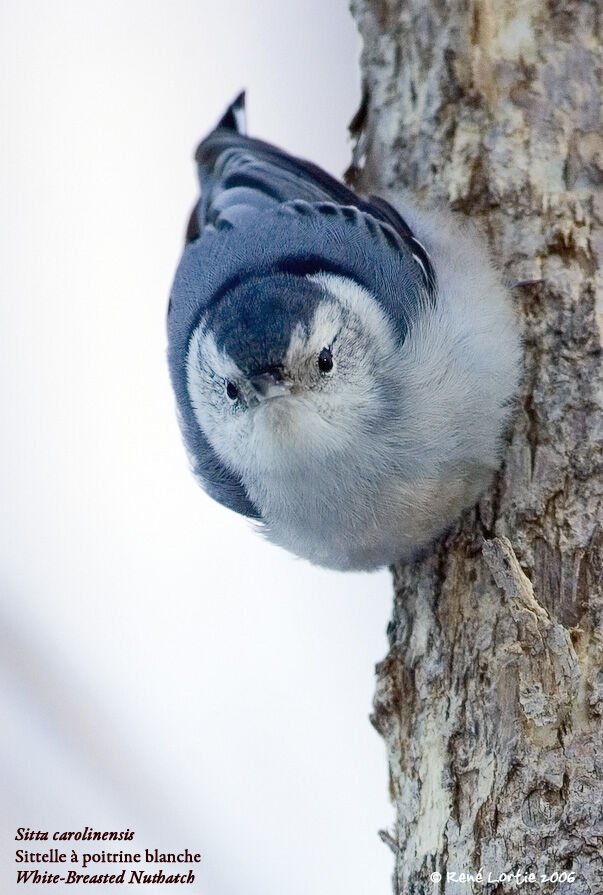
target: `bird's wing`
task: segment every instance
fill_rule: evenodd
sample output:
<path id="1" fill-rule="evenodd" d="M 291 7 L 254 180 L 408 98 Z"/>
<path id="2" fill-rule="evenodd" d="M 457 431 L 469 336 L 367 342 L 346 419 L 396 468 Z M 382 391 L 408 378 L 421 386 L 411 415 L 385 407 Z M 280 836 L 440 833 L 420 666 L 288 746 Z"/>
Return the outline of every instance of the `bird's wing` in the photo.
<path id="1" fill-rule="evenodd" d="M 353 207 L 379 222 L 388 224 L 419 262 L 424 271 L 428 289 L 432 291 L 435 285 L 435 275 L 427 252 L 399 213 L 383 198 L 372 196 L 365 200 L 313 163 L 289 155 L 271 144 L 247 136 L 245 132 L 245 95 L 243 91 L 230 105 L 214 130 L 200 144 L 195 154 L 201 186 L 201 198 L 191 215 L 186 240 L 197 239 L 206 227 L 237 226 L 247 217 L 291 201 L 302 201 L 312 204 L 332 203 L 337 207 Z"/>
<path id="2" fill-rule="evenodd" d="M 242 92 L 229 107 L 217 126 L 198 146 L 195 157 L 199 168 L 202 196 L 197 215 L 200 228 L 215 223 L 218 217 L 224 219 L 232 208 L 243 206 L 250 211 L 261 210 L 292 200 L 302 200 L 311 203 L 329 201 L 342 205 L 358 204 L 358 197 L 349 189 L 314 164 L 293 157 L 266 142 L 247 137 L 244 127 L 244 112 L 245 96 Z"/>

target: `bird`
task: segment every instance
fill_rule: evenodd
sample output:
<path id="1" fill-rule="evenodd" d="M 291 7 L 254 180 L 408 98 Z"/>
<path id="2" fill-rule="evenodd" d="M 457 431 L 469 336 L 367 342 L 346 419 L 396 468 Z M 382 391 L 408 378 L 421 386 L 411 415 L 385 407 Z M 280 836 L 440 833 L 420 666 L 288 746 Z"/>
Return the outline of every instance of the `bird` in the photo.
<path id="1" fill-rule="evenodd" d="M 403 193 L 361 196 L 320 168 L 246 133 L 244 91 L 231 104 L 195 153 L 201 194 L 190 215 L 183 254 L 175 274 L 167 314 L 168 362 L 182 436 L 196 477 L 211 499 L 250 519 L 268 540 L 317 565 L 343 571 L 375 569 L 422 556 L 488 488 L 499 465 L 520 378 L 521 340 L 511 295 L 476 228 L 446 209 L 425 209 Z"/>

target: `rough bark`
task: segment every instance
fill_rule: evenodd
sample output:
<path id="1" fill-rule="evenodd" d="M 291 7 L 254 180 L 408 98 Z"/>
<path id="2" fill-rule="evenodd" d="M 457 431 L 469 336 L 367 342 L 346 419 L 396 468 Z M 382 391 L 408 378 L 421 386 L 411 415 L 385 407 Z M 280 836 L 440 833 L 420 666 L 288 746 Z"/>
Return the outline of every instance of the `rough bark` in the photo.
<path id="1" fill-rule="evenodd" d="M 349 178 L 364 190 L 409 188 L 426 200 L 445 202 L 480 225 L 514 290 L 525 337 L 525 374 L 505 463 L 494 488 L 424 560 L 394 569 L 395 595 L 389 654 L 378 667 L 374 723 L 386 742 L 396 816 L 394 830 L 381 834 L 395 853 L 394 891 L 398 893 L 507 892 L 512 882 L 460 884 L 447 878 L 447 873 L 539 873 L 572 872 L 574 883 L 523 883 L 522 892 L 603 893 L 603 551 L 601 403 L 601 278 L 597 263 L 603 252 L 603 143 L 600 125 L 601 58 L 600 8 L 594 3 L 551 0 L 353 0 L 352 7 L 364 41 L 362 63 L 366 100 L 351 126 L 357 142 Z"/>

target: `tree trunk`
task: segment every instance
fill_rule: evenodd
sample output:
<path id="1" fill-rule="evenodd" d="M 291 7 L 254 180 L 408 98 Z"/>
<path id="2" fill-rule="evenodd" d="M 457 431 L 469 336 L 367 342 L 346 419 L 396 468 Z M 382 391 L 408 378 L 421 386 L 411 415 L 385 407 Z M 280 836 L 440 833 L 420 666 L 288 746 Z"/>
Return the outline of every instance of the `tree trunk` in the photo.
<path id="1" fill-rule="evenodd" d="M 349 178 L 364 192 L 409 188 L 427 201 L 443 201 L 478 223 L 514 289 L 525 338 L 524 380 L 505 462 L 495 487 L 426 560 L 394 568 L 395 599 L 388 656 L 379 666 L 373 723 L 386 741 L 396 816 L 394 831 L 381 834 L 395 852 L 395 893 L 508 892 L 514 885 L 501 874 L 518 874 L 522 892 L 603 893 L 603 551 L 600 400 L 601 282 L 596 260 L 603 252 L 603 146 L 599 117 L 601 78 L 599 6 L 586 0 L 353 0 L 352 8 L 363 38 L 364 102 L 351 127 L 357 142 Z M 462 884 L 449 875 L 480 871 L 485 883 Z M 540 876 L 558 873 L 562 881 L 542 882 Z"/>

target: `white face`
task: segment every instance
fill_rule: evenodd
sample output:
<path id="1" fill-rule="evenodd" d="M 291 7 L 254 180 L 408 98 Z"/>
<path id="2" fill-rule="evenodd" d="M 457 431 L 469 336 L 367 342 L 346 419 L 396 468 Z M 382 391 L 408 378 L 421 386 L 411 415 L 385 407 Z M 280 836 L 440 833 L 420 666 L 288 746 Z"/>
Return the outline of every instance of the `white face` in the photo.
<path id="1" fill-rule="evenodd" d="M 192 337 L 187 359 L 187 378 L 189 395 L 199 425 L 222 461 L 245 478 L 303 469 L 329 457 L 352 452 L 360 439 L 365 438 L 384 396 L 379 382 L 390 380 L 394 347 L 389 327 L 376 302 L 369 293 L 351 281 L 335 275 L 320 274 L 309 278 L 324 290 L 324 299 L 319 304 L 308 332 L 300 325 L 292 334 L 283 363 L 283 378 L 260 393 L 227 354 L 218 350 L 213 337 L 201 324 Z"/>

